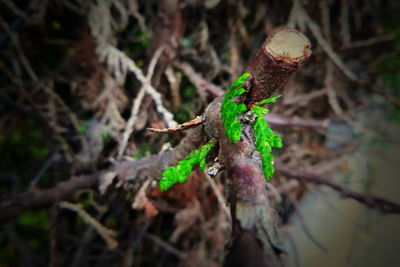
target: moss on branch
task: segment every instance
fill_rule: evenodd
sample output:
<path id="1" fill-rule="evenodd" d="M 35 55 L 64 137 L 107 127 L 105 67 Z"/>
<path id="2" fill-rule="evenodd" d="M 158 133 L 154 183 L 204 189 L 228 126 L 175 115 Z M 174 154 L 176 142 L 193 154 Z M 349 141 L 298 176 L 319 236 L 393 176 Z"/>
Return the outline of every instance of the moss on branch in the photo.
<path id="1" fill-rule="evenodd" d="M 262 169 L 266 180 L 270 180 L 274 172 L 274 168 L 273 164 L 274 158 L 272 154 L 272 148 L 282 148 L 282 141 L 280 137 L 275 135 L 273 131 L 268 127 L 268 123 L 262 116 L 269 113 L 269 110 L 260 106 L 261 105 L 274 102 L 282 95 L 279 95 L 274 97 L 263 100 L 259 102 L 251 108 L 256 117 L 253 126 L 256 144 L 256 150 L 260 153 L 261 157 Z"/>
<path id="2" fill-rule="evenodd" d="M 246 92 L 246 90 L 242 87 L 247 79 L 250 77 L 250 73 L 247 72 L 243 74 L 233 82 L 228 91 L 226 92 L 221 105 L 221 115 L 223 122 L 223 126 L 225 131 L 228 138 L 234 142 L 239 142 L 242 130 L 242 127 L 238 119 L 238 115 L 246 111 L 246 105 L 242 103 L 238 104 L 233 101 L 234 98 Z"/>
<path id="3" fill-rule="evenodd" d="M 163 176 L 159 183 L 160 190 L 164 191 L 167 190 L 175 184 L 180 183 L 187 181 L 189 175 L 192 171 L 195 165 L 198 164 L 201 170 L 205 170 L 206 164 L 206 157 L 209 151 L 213 148 L 214 144 L 210 140 L 210 142 L 202 146 L 198 149 L 191 152 L 188 155 L 185 159 L 178 162 L 177 166 L 169 167 L 165 169 L 162 175 Z"/>

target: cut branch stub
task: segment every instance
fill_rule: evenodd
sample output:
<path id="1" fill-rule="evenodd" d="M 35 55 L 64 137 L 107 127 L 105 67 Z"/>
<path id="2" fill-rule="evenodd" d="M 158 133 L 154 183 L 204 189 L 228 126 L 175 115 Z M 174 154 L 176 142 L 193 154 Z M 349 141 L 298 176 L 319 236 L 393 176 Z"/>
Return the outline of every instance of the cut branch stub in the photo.
<path id="1" fill-rule="evenodd" d="M 307 37 L 300 32 L 296 30 L 285 27 L 281 27 L 268 37 L 259 51 L 251 60 L 247 66 L 246 71 L 251 73 L 252 77 L 247 85 L 247 91 L 244 102 L 249 107 L 262 100 L 270 97 L 273 93 L 287 82 L 291 74 L 296 70 L 298 65 L 306 61 L 311 55 L 311 44 Z"/>

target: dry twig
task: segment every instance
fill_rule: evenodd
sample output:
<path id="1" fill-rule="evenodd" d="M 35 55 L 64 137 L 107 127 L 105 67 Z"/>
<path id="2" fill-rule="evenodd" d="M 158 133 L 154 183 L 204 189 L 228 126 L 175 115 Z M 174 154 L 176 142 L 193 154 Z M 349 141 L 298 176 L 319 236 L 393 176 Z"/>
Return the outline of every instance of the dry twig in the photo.
<path id="1" fill-rule="evenodd" d="M 293 24 L 293 22 L 298 25 L 307 25 L 321 47 L 335 64 L 347 77 L 353 81 L 360 81 L 356 74 L 355 74 L 346 66 L 342 60 L 332 48 L 323 36 L 320 28 L 318 24 L 314 22 L 303 7 L 300 4 L 299 0 L 293 0 L 293 4 L 291 14 L 288 25 Z"/>
<path id="2" fill-rule="evenodd" d="M 280 173 L 291 178 L 299 179 L 300 180 L 306 182 L 318 184 L 325 185 L 333 189 L 339 193 L 344 196 L 355 200 L 365 205 L 379 210 L 386 213 L 400 213 L 400 204 L 375 196 L 362 194 L 351 190 L 337 182 L 322 176 L 307 172 L 296 170 L 291 170 L 282 166 L 278 166 L 276 169 L 278 173 Z"/>
<path id="3" fill-rule="evenodd" d="M 99 222 L 84 210 L 80 205 L 67 202 L 64 201 L 58 204 L 62 208 L 71 210 L 76 212 L 88 225 L 92 226 L 105 241 L 110 249 L 114 249 L 118 246 L 118 242 L 114 239 L 117 233 L 114 231 L 105 227 Z"/>
<path id="4" fill-rule="evenodd" d="M 122 139 L 119 144 L 117 157 L 120 158 L 122 157 L 127 145 L 129 137 L 132 134 L 134 125 L 137 119 L 137 115 L 145 93 L 146 91 L 145 85 L 142 85 L 136 98 L 132 106 L 131 110 L 131 114 L 126 124 L 125 129 L 122 135 Z M 163 51 L 163 47 L 160 47 L 154 54 L 150 62 L 148 72 L 146 76 L 146 80 L 150 83 L 155 67 L 160 56 Z"/>
<path id="5" fill-rule="evenodd" d="M 152 128 L 148 128 L 149 131 L 157 133 L 172 133 L 189 129 L 200 125 L 204 123 L 205 120 L 203 116 L 197 116 L 197 117 L 189 121 L 182 124 L 180 124 L 172 128 L 166 128 L 160 129 Z"/>

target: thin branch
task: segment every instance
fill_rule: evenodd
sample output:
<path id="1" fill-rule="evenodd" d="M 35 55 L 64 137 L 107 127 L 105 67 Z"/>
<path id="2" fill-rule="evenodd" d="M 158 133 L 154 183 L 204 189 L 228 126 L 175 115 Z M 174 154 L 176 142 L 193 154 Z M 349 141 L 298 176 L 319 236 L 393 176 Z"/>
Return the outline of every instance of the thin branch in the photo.
<path id="1" fill-rule="evenodd" d="M 306 119 L 298 118 L 288 118 L 274 114 L 269 114 L 265 116 L 265 118 L 271 125 L 280 126 L 292 126 L 296 127 L 317 128 L 324 128 L 328 127 L 329 123 L 329 119 L 323 120 Z"/>
<path id="2" fill-rule="evenodd" d="M 286 105 L 292 105 L 305 106 L 312 100 L 318 97 L 319 97 L 323 96 L 327 94 L 327 89 L 325 88 L 323 89 L 315 90 L 309 93 L 305 94 L 298 95 L 291 97 L 285 97 L 283 100 L 283 104 Z"/>
<path id="3" fill-rule="evenodd" d="M 213 191 L 216 196 L 217 200 L 221 210 L 225 213 L 226 218 L 231 219 L 231 214 L 229 209 L 227 206 L 227 202 L 224 197 L 214 180 L 207 174 L 205 174 L 206 179 L 210 185 Z"/>
<path id="4" fill-rule="evenodd" d="M 208 81 L 193 69 L 189 64 L 184 62 L 180 63 L 181 62 L 176 62 L 175 65 L 177 67 L 185 73 L 185 74 L 189 79 L 196 87 L 197 88 L 201 90 L 205 90 L 218 97 L 224 94 L 224 90 L 218 86 Z"/>
<path id="5" fill-rule="evenodd" d="M 360 80 L 345 64 L 342 60 L 332 48 L 323 36 L 320 28 L 308 14 L 304 8 L 300 4 L 299 0 L 293 0 L 293 4 L 292 9 L 291 16 L 290 20 L 292 24 L 295 20 L 300 26 L 302 23 L 306 24 L 314 36 L 321 47 L 338 68 L 350 79 L 354 81 L 360 82 Z"/>
<path id="6" fill-rule="evenodd" d="M 380 35 L 376 36 L 363 40 L 354 41 L 342 47 L 343 50 L 350 49 L 363 48 L 361 47 L 369 46 L 377 44 L 384 42 L 389 42 L 394 40 L 395 36 L 394 34 L 387 34 L 385 35 Z"/>
<path id="7" fill-rule="evenodd" d="M 51 189 L 32 191 L 16 194 L 2 196 L 0 199 L 0 223 L 3 223 L 17 216 L 21 213 L 30 210 L 46 207 L 63 200 L 69 200 L 73 199 L 75 192 L 80 189 L 97 186 L 101 173 L 97 173 L 90 176 L 78 177 L 72 178 L 65 182 L 60 183 Z"/>
<path id="8" fill-rule="evenodd" d="M 147 232 L 144 236 L 152 241 L 164 249 L 168 252 L 182 259 L 186 258 L 186 254 L 185 253 L 180 251 L 171 245 L 164 241 L 158 237 L 152 234 L 148 233 Z"/>
<path id="9" fill-rule="evenodd" d="M 152 128 L 148 128 L 149 131 L 157 133 L 171 133 L 186 130 L 203 124 L 205 121 L 204 117 L 200 116 L 197 116 L 197 117 L 189 121 L 182 124 L 180 124 L 172 128 L 164 128 L 160 129 Z"/>
<path id="10" fill-rule="evenodd" d="M 137 115 L 139 111 L 140 106 L 142 105 L 142 101 L 147 87 L 143 84 L 139 91 L 139 92 L 132 106 L 130 118 L 128 120 L 123 133 L 122 138 L 118 148 L 118 153 L 117 158 L 121 158 L 125 150 L 128 143 L 129 138 L 133 131 L 134 125 L 137 119 Z M 146 78 L 147 81 L 150 81 L 153 75 L 154 70 L 160 56 L 163 50 L 163 47 L 160 47 L 154 54 L 150 62 L 148 72 Z"/>
<path id="11" fill-rule="evenodd" d="M 107 244 L 108 248 L 113 249 L 114 249 L 118 246 L 118 242 L 113 238 L 118 234 L 114 231 L 105 227 L 82 208 L 80 205 L 67 202 L 63 201 L 58 205 L 62 208 L 71 210 L 75 212 L 89 225 L 93 227 L 104 240 Z"/>
<path id="12" fill-rule="evenodd" d="M 19 16 L 25 20 L 26 21 L 30 20 L 29 19 L 27 15 L 20 9 L 18 8 L 16 4 L 9 0 L 0 0 L 1 4 L 2 3 L 10 9 L 15 15 Z"/>
<path id="13" fill-rule="evenodd" d="M 14 76 L 2 62 L 0 62 L 0 70 L 2 70 L 15 86 L 15 88 L 22 97 L 28 102 L 31 109 L 34 113 L 33 115 L 38 118 L 46 125 L 46 127 L 50 129 L 53 135 L 53 138 L 58 142 L 66 157 L 69 162 L 72 159 L 76 159 L 76 156 L 72 148 L 60 133 L 55 128 L 53 124 L 49 122 L 49 121 L 40 109 L 36 105 L 31 96 L 24 90 L 22 81 Z M 28 111 L 25 106 L 20 106 L 12 102 L 5 97 L 0 97 L 8 102 L 7 104 L 23 112 L 27 112 Z"/>
<path id="14" fill-rule="evenodd" d="M 164 120 L 168 127 L 172 127 L 178 124 L 173 118 L 173 114 L 165 108 L 162 102 L 162 97 L 160 93 L 152 86 L 150 81 L 143 73 L 141 69 L 136 66 L 135 62 L 131 59 L 124 53 L 118 49 L 111 45 L 106 44 L 99 47 L 99 52 L 103 54 L 99 56 L 103 59 L 102 60 L 108 63 L 111 68 L 118 68 L 115 66 L 123 65 L 130 71 L 134 73 L 136 77 L 141 83 L 147 94 L 149 94 L 155 103 L 157 111 L 163 116 Z"/>
<path id="15" fill-rule="evenodd" d="M 26 57 L 20 44 L 18 35 L 13 32 L 7 23 L 1 15 L 0 16 L 0 24 L 1 26 L 4 30 L 10 37 L 18 53 L 18 55 L 22 64 L 26 70 L 32 81 L 36 81 L 39 79 L 38 78 L 31 65 Z"/>
<path id="16" fill-rule="evenodd" d="M 312 243 L 322 251 L 326 253 L 328 251 L 324 245 L 314 237 L 309 228 L 307 224 L 303 214 L 296 200 L 293 195 L 289 195 L 289 200 L 292 204 L 294 208 L 294 210 L 300 223 L 301 227 L 306 235 Z"/>
<path id="17" fill-rule="evenodd" d="M 342 195 L 349 198 L 353 199 L 369 207 L 374 208 L 386 213 L 400 213 L 400 204 L 378 197 L 372 195 L 368 195 L 356 192 L 350 189 L 335 181 L 322 176 L 316 175 L 316 174 L 298 170 L 293 170 L 286 168 L 282 166 L 276 166 L 276 171 L 281 174 L 291 178 L 297 179 L 306 182 L 313 183 L 327 186 L 333 189 L 338 192 Z"/>

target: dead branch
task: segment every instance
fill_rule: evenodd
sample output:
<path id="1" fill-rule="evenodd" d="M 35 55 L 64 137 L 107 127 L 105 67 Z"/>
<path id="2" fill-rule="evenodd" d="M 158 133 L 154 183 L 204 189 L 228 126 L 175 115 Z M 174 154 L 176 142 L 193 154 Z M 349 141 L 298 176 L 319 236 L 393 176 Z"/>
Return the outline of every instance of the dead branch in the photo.
<path id="1" fill-rule="evenodd" d="M 200 116 L 197 116 L 197 117 L 189 121 L 182 124 L 180 124 L 172 128 L 166 128 L 160 129 L 152 128 L 148 128 L 149 131 L 157 133 L 171 133 L 186 130 L 200 125 L 204 123 L 204 117 Z"/>
<path id="2" fill-rule="evenodd" d="M 317 128 L 325 128 L 329 125 L 329 121 L 328 119 L 324 120 L 304 119 L 300 118 L 289 118 L 277 115 L 278 114 L 268 114 L 265 118 L 271 125 L 278 126 L 285 126 L 289 127 L 291 126 L 296 127 Z"/>
<path id="3" fill-rule="evenodd" d="M 164 120 L 168 127 L 172 127 L 178 124 L 176 122 L 173 118 L 173 114 L 164 107 L 161 94 L 152 86 L 150 80 L 145 76 L 140 68 L 136 66 L 135 62 L 131 59 L 124 53 L 115 47 L 109 44 L 105 44 L 99 47 L 100 54 L 101 53 L 100 57 L 105 61 L 106 61 L 111 68 L 118 69 L 121 64 L 128 70 L 135 74 L 136 78 L 141 82 L 143 87 L 148 95 L 150 95 L 154 102 L 157 110 L 162 116 Z"/>
<path id="4" fill-rule="evenodd" d="M 288 177 L 300 180 L 300 181 L 318 184 L 321 185 L 325 185 L 333 189 L 345 197 L 353 199 L 367 206 L 381 211 L 385 213 L 400 213 L 400 204 L 378 197 L 372 195 L 368 195 L 356 192 L 331 179 L 311 173 L 303 171 L 297 170 L 291 170 L 282 166 L 277 166 L 276 171 Z"/>
<path id="5" fill-rule="evenodd" d="M 353 81 L 361 82 L 361 80 L 347 67 L 343 61 L 332 48 L 327 41 L 323 36 L 320 28 L 318 24 L 313 20 L 302 6 L 298 0 L 294 0 L 292 8 L 289 25 L 294 23 L 300 25 L 306 25 L 310 30 L 316 39 L 318 43 L 332 61 L 349 79 Z"/>
<path id="6" fill-rule="evenodd" d="M 75 204 L 64 201 L 63 201 L 58 205 L 62 208 L 71 210 L 75 212 L 89 225 L 93 227 L 104 240 L 107 244 L 108 248 L 113 249 L 114 249 L 118 246 L 118 242 L 114 239 L 117 233 L 114 231 L 105 227 L 82 208 L 79 204 Z"/>
<path id="7" fill-rule="evenodd" d="M 204 78 L 198 73 L 188 64 L 184 62 L 183 63 L 177 62 L 174 64 L 185 73 L 185 74 L 194 85 L 201 90 L 205 90 L 208 91 L 215 96 L 222 96 L 224 92 L 221 88 L 212 83 L 208 81 Z"/>
<path id="8" fill-rule="evenodd" d="M 67 181 L 60 183 L 53 188 L 49 189 L 31 191 L 17 194 L 2 196 L 0 199 L 0 223 L 3 223 L 17 216 L 24 211 L 47 207 L 60 201 L 72 200 L 74 198 L 74 194 L 80 189 L 93 187 L 97 185 L 101 173 L 97 173 L 90 176 L 74 177 Z"/>
<path id="9" fill-rule="evenodd" d="M 143 99 L 146 89 L 145 90 L 145 85 L 142 85 L 136 98 L 132 106 L 131 110 L 131 114 L 126 124 L 125 129 L 122 135 L 122 140 L 119 145 L 118 150 L 118 158 L 122 157 L 128 143 L 129 138 L 133 131 L 134 125 L 137 119 L 137 115 Z M 146 77 L 148 81 L 151 81 L 152 76 L 158 60 L 163 50 L 163 47 L 160 47 L 154 54 L 150 62 L 149 68 Z"/>
<path id="10" fill-rule="evenodd" d="M 153 155 L 134 161 L 119 161 L 115 162 L 114 170 L 117 174 L 120 180 L 124 182 L 133 182 L 138 179 L 150 179 L 148 178 L 160 179 L 164 169 L 168 167 L 176 164 L 192 151 L 205 143 L 206 139 L 203 127 L 196 127 L 187 131 L 187 135 L 182 140 L 178 146 L 171 150 L 168 150 L 158 155 Z"/>

